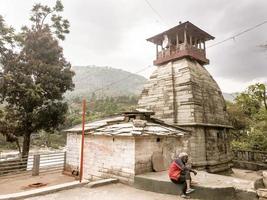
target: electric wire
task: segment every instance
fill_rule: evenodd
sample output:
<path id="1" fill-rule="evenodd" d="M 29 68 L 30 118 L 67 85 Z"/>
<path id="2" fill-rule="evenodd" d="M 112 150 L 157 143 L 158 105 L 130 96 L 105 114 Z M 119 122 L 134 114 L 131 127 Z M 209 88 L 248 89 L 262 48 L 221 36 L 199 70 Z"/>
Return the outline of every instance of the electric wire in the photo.
<path id="1" fill-rule="evenodd" d="M 132 73 L 129 75 L 123 78 L 116 81 L 110 83 L 102 87 L 98 88 L 91 92 L 94 93 L 95 93 L 102 90 L 103 91 L 105 89 L 109 89 L 111 86 L 116 85 L 116 84 L 128 79 L 133 76 L 142 72 L 154 66 L 150 65 L 136 72 Z"/>
<path id="2" fill-rule="evenodd" d="M 164 19 L 160 13 L 156 10 L 148 0 L 145 0 L 145 1 L 150 8 L 159 18 L 163 23 L 166 27 L 168 24 Z"/>
<path id="3" fill-rule="evenodd" d="M 230 40 L 234 40 L 238 37 L 257 28 L 267 23 L 267 19 L 266 21 L 264 21 L 251 27 L 244 30 L 238 33 L 223 40 L 215 43 L 207 47 L 208 48 L 210 48 L 221 44 Z"/>

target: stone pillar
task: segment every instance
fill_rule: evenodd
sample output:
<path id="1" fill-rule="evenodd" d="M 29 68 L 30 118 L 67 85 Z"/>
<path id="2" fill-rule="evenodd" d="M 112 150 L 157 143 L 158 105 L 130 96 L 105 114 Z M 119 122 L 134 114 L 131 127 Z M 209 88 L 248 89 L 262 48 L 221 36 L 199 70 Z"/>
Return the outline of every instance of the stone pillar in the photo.
<path id="1" fill-rule="evenodd" d="M 38 176 L 39 175 L 40 161 L 40 155 L 34 155 L 33 158 L 33 165 L 32 172 L 32 176 Z"/>

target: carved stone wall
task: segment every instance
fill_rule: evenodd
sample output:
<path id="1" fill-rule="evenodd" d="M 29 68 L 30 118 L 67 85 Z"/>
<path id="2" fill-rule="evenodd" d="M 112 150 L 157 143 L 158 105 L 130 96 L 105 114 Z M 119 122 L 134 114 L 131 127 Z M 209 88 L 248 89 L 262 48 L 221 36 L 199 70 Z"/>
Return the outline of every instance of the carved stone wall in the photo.
<path id="1" fill-rule="evenodd" d="M 186 58 L 175 61 L 171 61 L 166 64 L 160 66 L 154 71 L 146 85 L 145 84 L 137 107 L 155 111 L 155 117 L 162 120 L 167 123 L 178 125 L 191 130 L 190 147 L 187 151 L 191 154 L 193 165 L 211 171 L 220 171 L 230 167 L 229 161 L 231 160 L 231 156 L 229 147 L 228 134 L 230 126 L 226 109 L 226 105 L 220 89 L 216 82 L 205 68 L 197 62 Z"/>

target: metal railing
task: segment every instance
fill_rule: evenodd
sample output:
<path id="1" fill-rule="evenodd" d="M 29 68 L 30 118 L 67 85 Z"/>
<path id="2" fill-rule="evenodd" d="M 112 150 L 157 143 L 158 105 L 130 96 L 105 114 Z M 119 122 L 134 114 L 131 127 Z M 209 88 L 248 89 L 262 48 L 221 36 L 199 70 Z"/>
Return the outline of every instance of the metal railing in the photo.
<path id="1" fill-rule="evenodd" d="M 30 155 L 27 157 L 23 157 L 11 159 L 3 161 L 4 160 L 0 161 L 0 176 L 7 176 L 18 175 L 31 174 L 34 176 L 36 176 L 44 172 L 50 172 L 63 171 L 65 167 L 66 159 L 66 152 L 56 152 L 54 153 L 46 153 Z"/>

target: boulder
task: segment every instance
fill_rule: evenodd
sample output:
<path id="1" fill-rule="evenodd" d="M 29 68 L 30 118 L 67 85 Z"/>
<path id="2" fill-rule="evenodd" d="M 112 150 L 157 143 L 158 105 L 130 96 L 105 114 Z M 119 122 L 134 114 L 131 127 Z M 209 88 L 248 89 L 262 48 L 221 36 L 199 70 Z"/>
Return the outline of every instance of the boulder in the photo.
<path id="1" fill-rule="evenodd" d="M 262 173 L 263 177 L 263 182 L 265 186 L 266 189 L 267 187 L 267 171 L 263 171 Z"/>
<path id="2" fill-rule="evenodd" d="M 267 189 L 259 189 L 258 188 L 257 193 L 260 198 L 266 198 L 267 200 Z"/>

